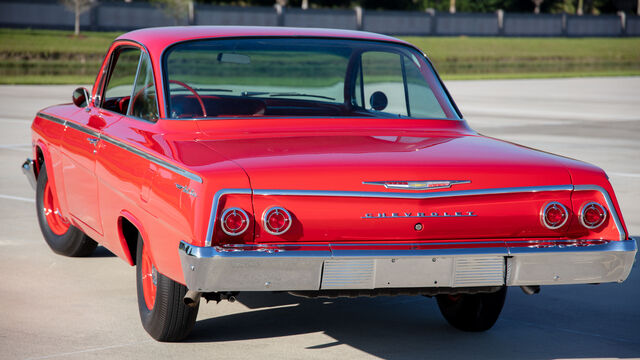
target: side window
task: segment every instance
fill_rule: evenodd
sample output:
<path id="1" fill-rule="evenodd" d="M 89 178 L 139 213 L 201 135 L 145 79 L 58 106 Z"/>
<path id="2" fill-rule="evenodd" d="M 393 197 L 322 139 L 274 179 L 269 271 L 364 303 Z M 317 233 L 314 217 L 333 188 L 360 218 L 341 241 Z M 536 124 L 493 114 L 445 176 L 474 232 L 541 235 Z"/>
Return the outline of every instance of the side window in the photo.
<path id="1" fill-rule="evenodd" d="M 435 95 L 422 74 L 421 74 L 417 64 L 406 56 L 403 56 L 404 65 L 408 96 L 407 96 L 410 107 L 411 116 L 415 118 L 447 118 L 444 112 Z"/>
<path id="2" fill-rule="evenodd" d="M 141 57 L 135 84 L 128 114 L 137 117 L 152 121 L 155 121 L 158 117 L 158 110 L 156 93 L 154 83 L 152 67 L 150 60 L 147 54 L 143 52 Z"/>
<path id="3" fill-rule="evenodd" d="M 113 59 L 115 63 L 111 68 L 111 73 L 104 91 L 103 98 L 102 107 L 109 110 L 125 115 L 127 113 L 129 102 L 133 87 L 140 58 L 140 50 L 136 48 L 122 48 Z"/>
<path id="4" fill-rule="evenodd" d="M 362 63 L 362 77 L 365 103 L 363 107 L 367 110 L 379 111 L 396 115 L 408 116 L 403 77 L 402 60 L 400 55 L 395 53 L 370 51 L 366 52 L 361 55 Z M 383 104 L 385 96 L 387 103 L 385 107 L 380 105 L 373 108 L 372 102 Z"/>
<path id="5" fill-rule="evenodd" d="M 361 64 L 356 75 L 354 92 L 352 96 L 352 103 L 358 107 L 369 111 L 418 118 L 446 118 L 447 116 L 421 71 L 418 60 L 409 56 L 388 52 L 369 51 L 361 54 Z"/>

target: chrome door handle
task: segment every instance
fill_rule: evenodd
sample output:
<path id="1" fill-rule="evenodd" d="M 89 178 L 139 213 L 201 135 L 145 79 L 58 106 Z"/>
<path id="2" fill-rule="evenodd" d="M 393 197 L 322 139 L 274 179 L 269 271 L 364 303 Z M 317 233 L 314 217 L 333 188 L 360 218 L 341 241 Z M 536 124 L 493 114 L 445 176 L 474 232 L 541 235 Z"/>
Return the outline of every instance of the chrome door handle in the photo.
<path id="1" fill-rule="evenodd" d="M 88 137 L 87 140 L 89 142 L 93 145 L 96 146 L 99 140 L 98 138 Z"/>

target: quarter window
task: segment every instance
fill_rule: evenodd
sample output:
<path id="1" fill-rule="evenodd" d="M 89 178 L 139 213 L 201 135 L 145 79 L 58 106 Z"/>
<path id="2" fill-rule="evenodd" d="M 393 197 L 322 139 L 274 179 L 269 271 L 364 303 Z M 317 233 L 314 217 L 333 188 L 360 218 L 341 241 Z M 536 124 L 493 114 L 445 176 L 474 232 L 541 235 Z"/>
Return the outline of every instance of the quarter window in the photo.
<path id="1" fill-rule="evenodd" d="M 132 97 L 128 114 L 140 118 L 152 121 L 155 121 L 158 117 L 157 98 L 154 83 L 152 67 L 149 57 L 146 53 L 142 53 Z"/>

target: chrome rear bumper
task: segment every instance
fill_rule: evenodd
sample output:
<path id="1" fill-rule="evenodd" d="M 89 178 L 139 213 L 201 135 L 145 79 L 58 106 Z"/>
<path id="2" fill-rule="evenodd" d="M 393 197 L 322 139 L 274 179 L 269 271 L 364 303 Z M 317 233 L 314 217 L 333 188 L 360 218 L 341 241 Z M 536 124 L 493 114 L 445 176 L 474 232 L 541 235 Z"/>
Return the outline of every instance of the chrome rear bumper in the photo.
<path id="1" fill-rule="evenodd" d="M 22 164 L 21 168 L 23 173 L 24 173 L 33 189 L 36 190 L 37 185 L 37 181 L 35 173 L 35 164 L 33 159 L 27 158 L 25 162 Z"/>
<path id="2" fill-rule="evenodd" d="M 552 245 L 530 241 L 527 246 L 510 246 L 503 241 L 489 241 L 477 243 L 471 248 L 447 248 L 452 242 L 421 244 L 365 244 L 293 245 L 236 245 L 209 247 L 197 247 L 184 242 L 180 242 L 179 251 L 186 284 L 189 289 L 203 292 L 224 291 L 284 291 L 435 287 L 462 287 L 540 285 L 621 282 L 627 278 L 634 262 L 637 249 L 636 241 L 632 239 L 623 241 L 596 241 L 590 242 L 579 240 L 554 241 Z"/>

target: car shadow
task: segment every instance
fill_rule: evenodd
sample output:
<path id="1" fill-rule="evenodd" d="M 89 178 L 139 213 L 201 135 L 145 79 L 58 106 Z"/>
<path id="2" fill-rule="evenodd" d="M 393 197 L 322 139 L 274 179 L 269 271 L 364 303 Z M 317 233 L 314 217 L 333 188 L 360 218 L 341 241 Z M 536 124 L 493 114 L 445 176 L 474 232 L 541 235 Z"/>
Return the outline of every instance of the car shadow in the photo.
<path id="1" fill-rule="evenodd" d="M 271 338 L 322 332 L 336 340 L 299 349 L 301 357 L 308 352 L 345 344 L 378 357 L 390 359 L 446 358 L 538 359 L 542 358 L 633 357 L 640 355 L 640 341 L 622 339 L 621 346 L 600 346 L 602 341 L 616 341 L 615 337 L 608 338 L 581 329 L 592 327 L 596 330 L 603 319 L 596 316 L 572 330 L 570 318 L 559 320 L 550 315 L 539 324 L 532 320 L 521 321 L 521 317 L 513 311 L 506 311 L 490 331 L 479 333 L 468 333 L 456 330 L 447 324 L 440 314 L 434 299 L 418 296 L 413 297 L 407 296 L 347 299 L 309 299 L 296 297 L 282 293 L 241 293 L 237 300 L 250 309 L 244 312 L 199 320 L 187 342 L 221 342 Z M 535 297 L 524 295 L 518 288 L 510 290 L 505 309 L 514 301 L 520 303 L 526 298 L 525 304 L 517 304 L 516 309 L 527 306 L 526 301 Z M 544 299 L 533 299 L 533 301 L 547 301 Z"/>
<path id="2" fill-rule="evenodd" d="M 90 257 L 96 258 L 115 257 L 116 255 L 106 248 L 102 246 L 98 246 L 91 255 Z"/>

